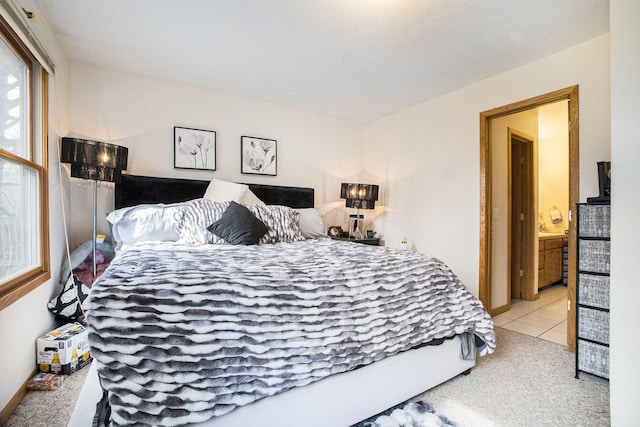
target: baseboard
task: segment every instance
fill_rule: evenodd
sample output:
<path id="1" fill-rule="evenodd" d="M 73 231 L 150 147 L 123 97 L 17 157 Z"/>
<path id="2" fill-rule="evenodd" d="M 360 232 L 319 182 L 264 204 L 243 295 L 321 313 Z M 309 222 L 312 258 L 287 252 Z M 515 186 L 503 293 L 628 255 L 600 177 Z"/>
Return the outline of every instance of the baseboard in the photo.
<path id="1" fill-rule="evenodd" d="M 497 307 L 487 310 L 491 316 L 495 316 L 505 312 L 509 311 L 511 304 L 505 304 L 505 305 Z"/>
<path id="2" fill-rule="evenodd" d="M 4 426 L 8 421 L 9 418 L 14 412 L 26 394 L 27 390 L 27 385 L 30 380 L 37 374 L 37 369 L 34 368 L 32 372 L 29 376 L 21 386 L 13 397 L 2 410 L 0 413 L 0 425 Z"/>

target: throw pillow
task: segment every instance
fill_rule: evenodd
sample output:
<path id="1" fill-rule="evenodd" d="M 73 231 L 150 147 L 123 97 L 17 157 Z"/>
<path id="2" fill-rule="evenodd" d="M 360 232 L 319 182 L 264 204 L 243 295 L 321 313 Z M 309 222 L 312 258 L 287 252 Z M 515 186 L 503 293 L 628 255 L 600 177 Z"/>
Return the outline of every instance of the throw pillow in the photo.
<path id="1" fill-rule="evenodd" d="M 295 209 L 299 214 L 299 227 L 302 234 L 306 239 L 322 238 L 327 237 L 327 230 L 325 225 L 323 216 L 315 208 L 304 208 L 300 209 Z"/>
<path id="2" fill-rule="evenodd" d="M 246 205 L 265 205 L 265 203 L 261 200 L 249 189 L 247 189 L 247 190 L 242 197 L 240 201 L 241 204 Z"/>
<path id="3" fill-rule="evenodd" d="M 140 241 L 175 241 L 179 238 L 178 231 L 178 223 L 176 217 L 180 215 L 184 208 L 185 203 L 175 203 L 173 204 L 146 204 L 123 208 L 113 211 L 107 216 L 107 220 L 111 225 L 113 238 L 116 243 L 116 250 L 120 250 L 124 245 Z"/>
<path id="4" fill-rule="evenodd" d="M 234 201 L 239 203 L 245 193 L 248 189 L 247 185 L 230 182 L 216 179 L 212 179 L 203 197 L 210 200 L 217 202 Z"/>
<path id="5" fill-rule="evenodd" d="M 59 281 L 61 283 L 65 282 L 69 277 L 73 269 L 77 268 L 77 266 L 83 262 L 92 252 L 92 242 L 89 240 L 80 245 L 71 253 L 69 263 L 65 262 L 64 261 Z"/>
<path id="6" fill-rule="evenodd" d="M 210 225 L 208 229 L 210 232 L 222 238 L 226 243 L 234 245 L 241 245 L 239 244 L 250 245 L 257 244 L 262 236 L 269 230 L 266 225 L 252 214 L 247 208 L 242 205 L 232 201 L 219 220 Z"/>
<path id="7" fill-rule="evenodd" d="M 86 286 L 76 277 L 72 273 L 65 284 L 61 293 L 47 304 L 48 309 L 58 317 L 66 322 L 84 322 L 84 310 L 82 305 L 91 290 Z"/>
<path id="8" fill-rule="evenodd" d="M 207 227 L 216 221 L 220 219 L 230 202 L 214 202 L 208 199 L 201 198 L 193 200 L 185 203 L 185 208 L 176 218 L 178 226 L 179 243 L 186 244 L 206 244 L 210 243 L 217 244 L 224 244 L 222 239 L 208 231 Z"/>
<path id="9" fill-rule="evenodd" d="M 300 231 L 299 222 L 299 213 L 290 207 L 275 205 L 252 205 L 247 207 L 252 213 L 268 227 L 268 232 L 261 238 L 260 243 L 294 242 L 306 239 Z"/>

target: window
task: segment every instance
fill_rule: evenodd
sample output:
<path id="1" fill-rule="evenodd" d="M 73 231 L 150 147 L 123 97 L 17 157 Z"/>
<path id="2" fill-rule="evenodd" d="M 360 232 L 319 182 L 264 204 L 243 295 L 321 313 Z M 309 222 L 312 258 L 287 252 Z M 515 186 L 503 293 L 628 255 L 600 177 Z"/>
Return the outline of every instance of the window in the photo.
<path id="1" fill-rule="evenodd" d="M 49 264 L 47 183 L 46 152 L 47 74 L 4 20 L 0 20 L 0 309 L 4 308 L 50 278 Z"/>

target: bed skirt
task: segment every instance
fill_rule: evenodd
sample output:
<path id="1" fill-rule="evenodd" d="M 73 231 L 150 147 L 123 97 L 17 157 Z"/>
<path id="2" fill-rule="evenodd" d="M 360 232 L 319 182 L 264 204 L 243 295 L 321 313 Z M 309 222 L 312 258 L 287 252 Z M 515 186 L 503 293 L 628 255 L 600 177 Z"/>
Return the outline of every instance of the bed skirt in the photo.
<path id="1" fill-rule="evenodd" d="M 276 425 L 284 427 L 296 427 L 303 425 L 312 427 L 349 426 L 407 400 L 460 374 L 468 371 L 475 366 L 475 360 L 464 360 L 461 355 L 462 339 L 456 337 L 437 346 L 426 346 L 399 354 L 349 372 L 332 376 L 306 386 L 293 389 L 239 408 L 221 417 L 211 419 L 196 426 L 203 427 L 244 427 L 248 425 Z M 70 427 L 84 427 L 91 424 L 97 415 L 94 411 L 102 396 L 94 361 L 69 424 Z"/>

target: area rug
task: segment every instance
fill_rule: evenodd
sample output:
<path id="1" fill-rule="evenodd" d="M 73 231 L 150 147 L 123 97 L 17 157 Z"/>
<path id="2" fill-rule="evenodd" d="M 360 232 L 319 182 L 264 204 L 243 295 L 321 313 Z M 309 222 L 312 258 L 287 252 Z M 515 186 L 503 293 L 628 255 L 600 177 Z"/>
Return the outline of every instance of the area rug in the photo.
<path id="1" fill-rule="evenodd" d="M 436 412 L 430 404 L 422 400 L 413 402 L 403 403 L 391 408 L 369 419 L 359 422 L 351 427 L 462 427 L 461 425 Z"/>

